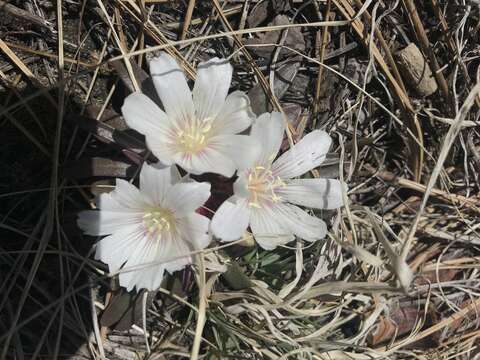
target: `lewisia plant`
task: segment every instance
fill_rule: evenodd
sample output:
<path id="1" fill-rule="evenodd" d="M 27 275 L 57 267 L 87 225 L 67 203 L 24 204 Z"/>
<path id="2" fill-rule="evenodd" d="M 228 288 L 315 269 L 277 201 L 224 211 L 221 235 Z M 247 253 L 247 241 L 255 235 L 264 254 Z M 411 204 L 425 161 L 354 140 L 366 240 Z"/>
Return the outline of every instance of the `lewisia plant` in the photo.
<path id="1" fill-rule="evenodd" d="M 222 241 L 233 241 L 242 238 L 248 227 L 259 246 L 269 250 L 298 238 L 308 241 L 315 241 L 324 237 L 327 231 L 325 222 L 300 208 L 333 209 L 341 207 L 343 186 L 339 180 L 317 178 L 301 179 L 296 178 L 320 165 L 325 159 L 332 140 L 326 132 L 316 130 L 306 135 L 297 144 L 277 158 L 284 137 L 285 127 L 282 115 L 276 112 L 263 114 L 255 122 L 247 96 L 239 90 L 228 94 L 232 75 L 232 66 L 225 60 L 214 58 L 199 65 L 193 93 L 189 88 L 183 73 L 174 59 L 165 53 L 150 61 L 150 71 L 163 108 L 141 93 L 134 93 L 126 98 L 122 112 L 128 125 L 146 136 L 147 145 L 160 162 L 152 166 L 144 164 L 141 170 L 139 189 L 125 180 L 117 179 L 115 188 L 111 193 L 99 195 L 98 210 L 80 212 L 78 226 L 88 235 L 106 236 L 96 244 L 96 258 L 108 264 L 111 273 L 119 273 L 120 285 L 130 290 L 134 288 L 154 290 L 160 286 L 165 271 L 172 273 L 192 263 L 192 253 L 206 248 L 211 238 L 210 233 Z M 221 204 L 211 220 L 196 212 L 210 198 L 210 184 L 180 177 L 176 165 L 195 175 L 209 172 L 231 177 L 237 172 L 233 196 Z M 251 127 L 250 135 L 243 134 Z"/>
<path id="2" fill-rule="evenodd" d="M 101 194 L 98 203 L 99 211 L 91 210 L 79 213 L 78 225 L 87 235 L 100 236 L 107 235 L 96 246 L 96 258 L 109 265 L 110 272 L 116 272 L 124 267 L 119 275 L 120 285 L 126 287 L 129 291 L 135 287 L 154 290 L 159 287 L 165 271 L 172 272 L 179 270 L 192 263 L 190 254 L 194 251 L 206 248 L 209 243 L 208 231 L 210 220 L 194 211 L 210 197 L 210 183 L 201 182 L 181 182 L 175 167 L 161 168 L 144 164 L 140 174 L 140 189 L 124 180 L 117 178 L 115 190 L 107 194 Z"/>
<path id="3" fill-rule="evenodd" d="M 314 241 L 325 237 L 327 231 L 325 223 L 320 219 L 305 212 L 299 206 L 321 209 L 334 209 L 342 206 L 342 184 L 339 180 L 321 178 L 305 179 L 293 179 L 317 167 L 325 160 L 327 152 L 331 144 L 331 139 L 326 132 L 318 130 L 313 131 L 301 139 L 298 143 L 275 160 L 282 142 L 285 128 L 281 113 L 274 112 L 261 115 L 252 126 L 251 137 L 264 145 L 262 151 L 251 168 L 241 171 L 234 185 L 234 195 L 222 204 L 213 217 L 211 227 L 214 235 L 224 241 L 232 241 L 241 238 L 248 226 L 258 244 L 263 248 L 269 250 L 293 240 L 295 236 L 308 241 Z"/>
<path id="4" fill-rule="evenodd" d="M 174 58 L 163 52 L 159 57 L 153 59 L 150 63 L 150 71 L 156 90 L 165 110 L 163 110 L 144 94 L 134 93 L 127 97 L 122 108 L 123 115 L 128 125 L 146 136 L 147 145 L 152 152 L 165 165 L 177 164 L 189 173 L 196 174 L 211 172 L 228 177 L 233 176 L 236 170 L 249 167 L 260 150 L 259 145 L 246 135 L 237 135 L 251 125 L 253 115 L 250 109 L 248 97 L 242 91 L 236 91 L 228 95 L 232 76 L 232 66 L 224 59 L 213 58 L 206 62 L 199 64 L 193 93 L 189 88 L 184 75 Z"/>

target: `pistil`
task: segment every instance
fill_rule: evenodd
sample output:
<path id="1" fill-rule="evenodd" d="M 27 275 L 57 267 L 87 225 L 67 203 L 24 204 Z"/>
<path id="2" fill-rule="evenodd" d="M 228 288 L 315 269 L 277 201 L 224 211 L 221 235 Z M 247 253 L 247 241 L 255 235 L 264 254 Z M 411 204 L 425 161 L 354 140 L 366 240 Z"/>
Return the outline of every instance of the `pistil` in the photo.
<path id="1" fill-rule="evenodd" d="M 257 208 L 261 208 L 266 202 L 278 203 L 283 199 L 276 193 L 277 189 L 285 187 L 284 181 L 279 176 L 274 176 L 269 167 L 267 168 L 263 166 L 255 166 L 248 176 L 248 183 L 247 188 L 251 195 L 249 206 Z"/>
<path id="2" fill-rule="evenodd" d="M 177 131 L 177 137 L 178 145 L 181 151 L 187 153 L 192 154 L 196 153 L 200 151 L 204 148 L 209 137 L 209 133 L 212 128 L 212 123 L 211 125 L 213 119 L 209 118 L 204 119 L 192 118 L 184 128 Z"/>
<path id="3" fill-rule="evenodd" d="M 169 232 L 174 230 L 175 226 L 174 219 L 173 215 L 171 211 L 167 209 L 157 208 L 147 209 L 143 217 L 143 224 L 145 228 L 146 232 L 155 237 L 158 241 L 164 232 Z"/>

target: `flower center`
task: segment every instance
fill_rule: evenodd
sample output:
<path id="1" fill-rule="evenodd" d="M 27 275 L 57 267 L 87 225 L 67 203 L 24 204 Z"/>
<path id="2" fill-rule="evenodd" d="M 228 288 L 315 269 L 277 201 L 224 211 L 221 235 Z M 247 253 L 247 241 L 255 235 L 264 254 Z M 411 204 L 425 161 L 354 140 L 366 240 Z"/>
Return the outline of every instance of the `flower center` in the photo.
<path id="1" fill-rule="evenodd" d="M 209 137 L 209 133 L 212 127 L 213 118 L 199 119 L 195 117 L 188 122 L 183 129 L 179 129 L 177 132 L 177 143 L 180 151 L 192 154 L 200 151 L 204 148 Z"/>
<path id="2" fill-rule="evenodd" d="M 267 168 L 263 166 L 257 166 L 252 169 L 248 175 L 248 183 L 247 188 L 251 195 L 249 206 L 254 207 L 261 208 L 263 204 L 270 202 L 275 203 L 281 201 L 282 197 L 277 194 L 277 189 L 285 187 L 286 184 L 279 176 L 274 176 L 269 167 Z"/>
<path id="3" fill-rule="evenodd" d="M 164 232 L 170 232 L 175 230 L 175 223 L 173 214 L 170 210 L 161 208 L 152 208 L 146 210 L 143 216 L 143 224 L 146 232 L 151 235 L 159 239 Z"/>

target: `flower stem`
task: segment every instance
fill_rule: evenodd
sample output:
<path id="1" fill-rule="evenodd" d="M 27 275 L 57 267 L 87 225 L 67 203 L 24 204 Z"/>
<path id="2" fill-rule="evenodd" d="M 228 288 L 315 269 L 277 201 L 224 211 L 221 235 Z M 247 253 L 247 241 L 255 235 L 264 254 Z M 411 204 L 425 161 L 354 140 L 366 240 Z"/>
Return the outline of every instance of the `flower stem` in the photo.
<path id="1" fill-rule="evenodd" d="M 204 257 L 203 253 L 199 253 L 196 258 L 198 265 L 198 275 L 197 279 L 199 290 L 199 301 L 198 314 L 194 340 L 191 352 L 190 360 L 197 360 L 198 358 L 201 342 L 204 327 L 206 318 L 206 312 L 207 300 L 205 280 L 205 272 Z"/>

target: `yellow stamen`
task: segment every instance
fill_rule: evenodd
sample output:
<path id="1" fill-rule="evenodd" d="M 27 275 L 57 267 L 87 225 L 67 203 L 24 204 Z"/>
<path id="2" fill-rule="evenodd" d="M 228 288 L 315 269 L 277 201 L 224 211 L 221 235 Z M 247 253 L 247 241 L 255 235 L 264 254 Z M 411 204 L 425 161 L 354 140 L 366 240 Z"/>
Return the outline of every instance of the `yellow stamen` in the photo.
<path id="1" fill-rule="evenodd" d="M 277 193 L 278 189 L 282 188 L 286 186 L 285 182 L 278 176 L 275 177 L 269 167 L 257 165 L 251 170 L 247 177 L 248 181 L 247 188 L 250 192 L 251 198 L 249 202 L 249 206 L 257 208 L 261 208 L 265 204 L 269 202 L 276 203 L 282 201 L 282 197 Z"/>
<path id="2" fill-rule="evenodd" d="M 157 240 L 160 239 L 163 233 L 171 231 L 175 229 L 175 223 L 173 214 L 170 210 L 161 208 L 151 208 L 146 210 L 145 214 L 143 216 L 143 224 L 146 230 L 149 234 L 157 237 Z"/>
<path id="3" fill-rule="evenodd" d="M 212 128 L 212 124 L 213 118 L 199 119 L 195 117 L 188 120 L 183 129 L 177 130 L 177 145 L 180 151 L 186 153 L 193 154 L 198 152 L 204 149 L 210 136 L 210 132 Z"/>

